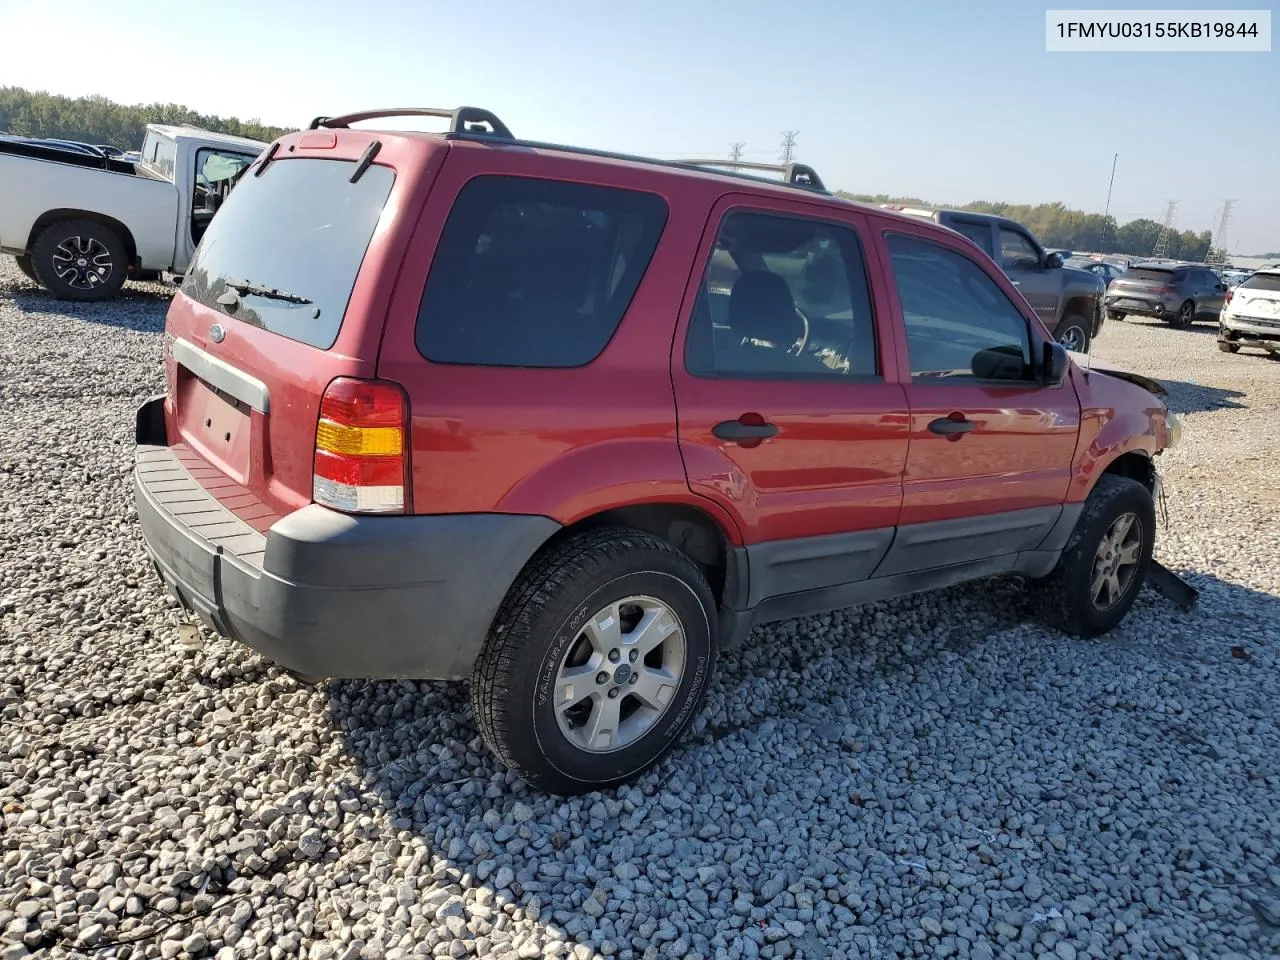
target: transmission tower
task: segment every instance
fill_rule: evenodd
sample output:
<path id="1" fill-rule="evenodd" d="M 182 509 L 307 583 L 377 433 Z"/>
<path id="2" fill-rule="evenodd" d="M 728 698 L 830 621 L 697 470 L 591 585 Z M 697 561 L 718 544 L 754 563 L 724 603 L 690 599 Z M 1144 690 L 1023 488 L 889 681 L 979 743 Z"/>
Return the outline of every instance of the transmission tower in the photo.
<path id="1" fill-rule="evenodd" d="M 1229 221 L 1231 209 L 1236 201 L 1235 199 L 1228 199 L 1224 201 L 1221 215 L 1217 229 L 1213 236 L 1216 246 L 1212 244 L 1206 262 L 1211 265 L 1219 265 L 1224 264 L 1227 256 L 1226 229 Z"/>
<path id="2" fill-rule="evenodd" d="M 1175 220 L 1176 208 L 1179 201 L 1173 200 L 1168 202 L 1164 221 L 1152 255 L 1155 260 L 1167 257 L 1170 237 Z"/>
<path id="3" fill-rule="evenodd" d="M 781 162 L 787 164 L 793 162 L 794 156 L 794 149 L 796 145 L 796 139 L 799 131 L 784 131 L 783 138 Z"/>
<path id="4" fill-rule="evenodd" d="M 741 160 L 743 155 L 743 149 L 746 143 L 740 142 L 735 142 L 730 145 L 730 160 L 735 163 Z M 732 169 L 738 169 L 735 165 Z"/>

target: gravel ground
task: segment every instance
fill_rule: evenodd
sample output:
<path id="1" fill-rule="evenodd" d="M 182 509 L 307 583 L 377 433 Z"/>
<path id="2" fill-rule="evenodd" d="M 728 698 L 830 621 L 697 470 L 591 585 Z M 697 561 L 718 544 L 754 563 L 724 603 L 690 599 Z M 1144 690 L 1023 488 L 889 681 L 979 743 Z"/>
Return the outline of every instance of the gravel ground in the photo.
<path id="1" fill-rule="evenodd" d="M 74 308 L 45 298 L 0 257 L 0 702 L 4 734 L 0 746 L 0 957 L 311 957 L 845 957 L 1256 958 L 1280 955 L 1280 758 L 1276 624 L 1280 622 L 1280 467 L 1268 455 L 1280 430 L 1280 366 L 1258 355 L 1220 355 L 1208 327 L 1182 333 L 1144 323 L 1109 323 L 1096 353 L 1169 381 L 1186 425 L 1185 445 L 1165 457 L 1171 521 L 1157 555 L 1203 590 L 1200 610 L 1187 616 L 1148 592 L 1113 636 L 1082 642 L 1025 622 L 1019 587 L 989 584 L 777 625 L 725 658 L 707 707 L 682 749 L 636 786 L 566 802 L 530 793 L 489 759 L 476 736 L 461 684 L 341 683 L 306 689 L 226 640 L 183 649 L 170 601 L 145 564 L 128 488 L 134 408 L 158 387 L 165 289 L 139 286 L 113 304 Z"/>

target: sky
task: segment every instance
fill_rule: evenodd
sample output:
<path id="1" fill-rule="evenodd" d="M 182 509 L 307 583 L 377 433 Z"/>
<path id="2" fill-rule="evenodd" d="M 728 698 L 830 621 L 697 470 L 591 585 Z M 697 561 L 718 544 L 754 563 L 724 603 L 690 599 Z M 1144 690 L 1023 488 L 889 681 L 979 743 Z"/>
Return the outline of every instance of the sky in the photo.
<path id="1" fill-rule="evenodd" d="M 1178 200 L 1178 229 L 1215 229 L 1224 198 L 1236 199 L 1226 237 L 1230 252 L 1243 255 L 1280 251 L 1280 43 L 1269 53 L 1046 53 L 1044 3 L 809 0 L 788 8 L 778 0 L 634 0 L 626 4 L 580 0 L 221 0 L 216 4 L 130 0 L 117 16 L 101 17 L 101 0 L 0 0 L 0 83 L 74 96 L 100 94 L 120 102 L 177 102 L 205 113 L 300 127 L 317 115 L 382 106 L 480 106 L 495 111 L 517 136 L 662 157 L 727 156 L 731 143 L 744 142 L 744 160 L 777 161 L 784 130 L 796 130 L 796 158 L 815 167 L 829 187 L 858 193 L 908 195 L 948 204 L 980 200 L 1035 203 L 1059 200 L 1076 209 L 1103 212 L 1114 156 L 1118 155 L 1110 211 L 1121 223 L 1139 216 L 1162 220 L 1168 200 Z M 1087 8 L 1164 9 L 1161 4 L 1094 2 Z M 1245 7 L 1202 0 L 1192 9 Z"/>

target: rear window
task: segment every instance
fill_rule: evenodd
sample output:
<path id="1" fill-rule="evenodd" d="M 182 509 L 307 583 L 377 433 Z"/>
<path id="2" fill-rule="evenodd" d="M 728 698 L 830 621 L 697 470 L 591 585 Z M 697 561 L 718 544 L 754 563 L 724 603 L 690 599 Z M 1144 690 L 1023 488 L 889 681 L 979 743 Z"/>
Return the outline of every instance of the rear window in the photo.
<path id="1" fill-rule="evenodd" d="M 184 294 L 231 317 L 321 349 L 328 349 L 336 341 L 356 277 L 394 181 L 392 169 L 374 164 L 354 183 L 349 183 L 355 161 L 308 159 L 275 159 L 258 178 L 251 172 L 241 178 L 205 232 L 181 287 Z M 243 282 L 287 294 L 308 302 L 294 303 L 239 289 L 238 305 L 218 302 L 230 290 L 229 283 Z"/>
<path id="2" fill-rule="evenodd" d="M 1280 274 L 1255 274 L 1242 281 L 1238 286 L 1238 289 L 1246 289 L 1270 292 L 1280 292 Z"/>
<path id="3" fill-rule="evenodd" d="M 572 367 L 589 364 L 611 340 L 652 258 L 667 218 L 667 203 L 658 195 L 614 188 L 507 176 L 479 176 L 463 187 L 445 224 L 421 301 L 415 340 L 422 355 L 434 362 L 491 366 Z"/>
<path id="4" fill-rule="evenodd" d="M 1155 281 L 1156 282 L 1166 283 L 1170 281 L 1173 275 L 1172 271 L 1157 269 L 1145 269 L 1131 268 L 1123 274 L 1124 279 Z"/>

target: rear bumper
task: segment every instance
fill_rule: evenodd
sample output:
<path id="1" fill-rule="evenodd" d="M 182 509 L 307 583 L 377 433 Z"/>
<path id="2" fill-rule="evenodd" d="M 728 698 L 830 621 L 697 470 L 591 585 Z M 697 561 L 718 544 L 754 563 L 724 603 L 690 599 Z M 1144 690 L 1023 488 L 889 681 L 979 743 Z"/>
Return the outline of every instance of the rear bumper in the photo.
<path id="1" fill-rule="evenodd" d="M 1271 348 L 1280 348 L 1280 320 L 1267 320 L 1244 317 L 1223 315 L 1220 321 L 1219 339 L 1235 343 L 1265 345 Z"/>
<path id="2" fill-rule="evenodd" d="M 1180 304 L 1158 300 L 1111 295 L 1106 298 L 1105 310 L 1115 313 L 1162 318 L 1175 314 Z"/>
<path id="3" fill-rule="evenodd" d="M 161 579 L 184 606 L 220 634 L 244 644 L 286 668 L 319 677 L 457 679 L 467 677 L 505 593 L 529 558 L 560 527 L 555 521 L 539 516 L 488 514 L 393 517 L 354 517 L 311 504 L 279 520 L 264 535 L 237 518 L 191 477 L 154 432 L 158 397 L 138 412 L 139 433 L 134 474 L 136 506 L 146 548 Z"/>

